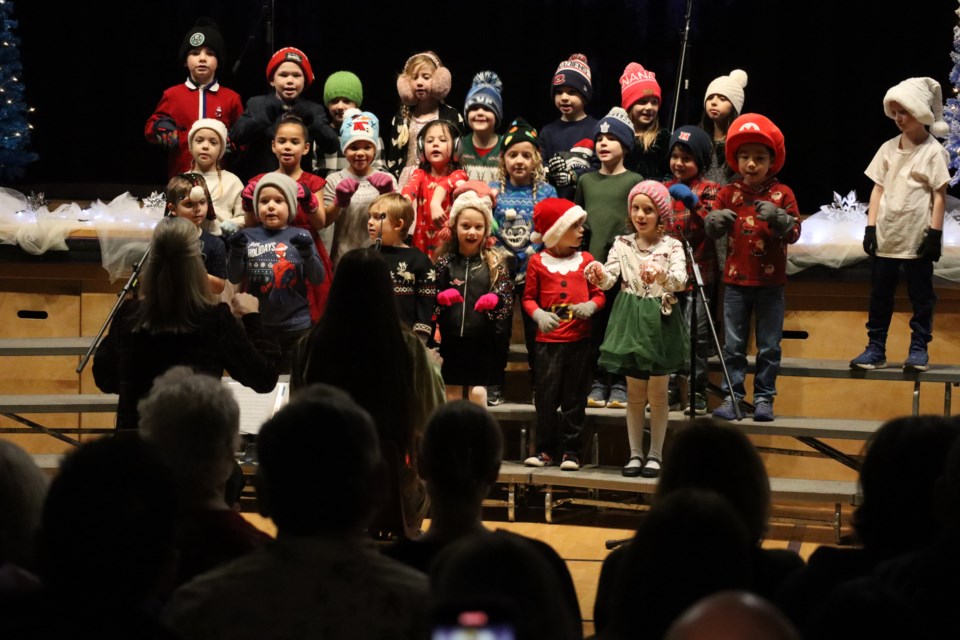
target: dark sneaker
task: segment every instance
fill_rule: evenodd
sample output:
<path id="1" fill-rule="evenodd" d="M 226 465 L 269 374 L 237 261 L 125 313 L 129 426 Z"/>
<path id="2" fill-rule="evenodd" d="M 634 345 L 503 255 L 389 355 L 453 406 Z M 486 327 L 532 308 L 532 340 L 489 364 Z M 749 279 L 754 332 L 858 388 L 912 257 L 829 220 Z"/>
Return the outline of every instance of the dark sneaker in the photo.
<path id="1" fill-rule="evenodd" d="M 706 415 L 708 410 L 707 400 L 705 394 L 697 392 L 694 397 L 694 411 L 695 415 L 700 416 Z M 691 415 L 689 405 L 687 405 L 684 410 L 684 415 Z"/>
<path id="2" fill-rule="evenodd" d="M 580 463 L 577 455 L 572 453 L 564 453 L 560 467 L 561 471 L 576 471 L 580 469 Z"/>
<path id="3" fill-rule="evenodd" d="M 615 384 L 610 387 L 609 399 L 606 406 L 609 408 L 626 408 L 628 401 L 626 388 L 623 385 Z"/>
<path id="4" fill-rule="evenodd" d="M 539 467 L 553 466 L 554 462 L 550 455 L 544 452 L 542 452 L 534 456 L 528 457 L 524 462 L 524 466 Z"/>
<path id="5" fill-rule="evenodd" d="M 726 397 L 722 404 L 713 411 L 712 416 L 719 419 L 730 421 L 736 420 L 737 416 L 732 402 L 730 398 Z M 743 413 L 741 407 L 741 416 Z"/>
<path id="6" fill-rule="evenodd" d="M 502 386 L 498 385 L 492 385 L 487 388 L 487 406 L 498 406 L 504 403 L 504 399 Z"/>
<path id="7" fill-rule="evenodd" d="M 595 381 L 587 398 L 587 406 L 592 407 L 597 407 L 601 408 L 607 406 L 608 399 L 610 392 L 610 387 Z"/>
<path id="8" fill-rule="evenodd" d="M 668 406 L 670 411 L 679 411 L 682 407 L 681 391 L 679 387 L 673 384 L 668 387 Z"/>
<path id="9" fill-rule="evenodd" d="M 870 370 L 882 368 L 886 366 L 885 349 L 875 344 L 871 343 L 866 346 L 865 351 L 855 358 L 850 361 L 850 367 L 854 369 Z"/>
<path id="10" fill-rule="evenodd" d="M 918 371 L 920 372 L 929 370 L 928 361 L 928 353 L 926 349 L 921 347 L 911 347 L 907 358 L 903 364 L 904 371 Z"/>
<path id="11" fill-rule="evenodd" d="M 774 419 L 773 402 L 765 398 L 756 400 L 753 419 L 756 422 L 772 422 Z"/>

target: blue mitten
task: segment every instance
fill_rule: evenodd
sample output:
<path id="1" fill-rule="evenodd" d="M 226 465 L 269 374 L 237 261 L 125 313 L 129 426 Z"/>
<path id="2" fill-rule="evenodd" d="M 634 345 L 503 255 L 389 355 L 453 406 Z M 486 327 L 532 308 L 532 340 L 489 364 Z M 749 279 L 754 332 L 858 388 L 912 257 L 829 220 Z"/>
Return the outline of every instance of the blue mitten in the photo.
<path id="1" fill-rule="evenodd" d="M 699 199 L 698 198 L 689 187 L 681 183 L 676 183 L 668 188 L 670 195 L 673 199 L 681 202 L 689 210 L 693 211 L 699 203 Z"/>

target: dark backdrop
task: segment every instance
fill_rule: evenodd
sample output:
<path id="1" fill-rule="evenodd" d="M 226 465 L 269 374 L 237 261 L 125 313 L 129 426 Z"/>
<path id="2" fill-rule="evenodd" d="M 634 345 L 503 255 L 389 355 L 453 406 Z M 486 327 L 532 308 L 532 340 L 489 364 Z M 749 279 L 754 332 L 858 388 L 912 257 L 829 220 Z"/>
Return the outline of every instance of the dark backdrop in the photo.
<path id="1" fill-rule="evenodd" d="M 836 192 L 856 189 L 864 201 L 871 185 L 862 173 L 879 144 L 897 133 L 894 124 L 883 115 L 881 101 L 887 88 L 907 77 L 927 75 L 948 85 L 956 0 L 915 0 L 884 11 L 877 2 L 749 0 L 694 0 L 687 65 L 689 90 L 681 91 L 678 125 L 699 121 L 705 87 L 715 77 L 740 67 L 749 73 L 744 110 L 764 113 L 780 126 L 786 136 L 787 160 L 781 178 L 796 191 L 803 212 L 812 214 Z M 267 91 L 264 68 L 270 53 L 258 20 L 265 3 L 259 0 L 104 1 L 92 3 L 15 0 L 27 98 L 33 108 L 33 148 L 40 156 L 17 187 L 44 189 L 50 199 L 111 198 L 128 186 L 140 197 L 166 183 L 164 154 L 143 140 L 143 126 L 165 88 L 184 79 L 185 71 L 176 58 L 181 40 L 198 15 L 209 15 L 219 23 L 229 51 L 220 64 L 220 80 L 246 98 Z M 618 79 L 627 62 L 637 61 L 656 73 L 665 94 L 660 123 L 670 125 L 686 2 L 682 0 L 593 0 L 433 2 L 433 13 L 390 13 L 371 3 L 274 0 L 276 48 L 292 44 L 306 50 L 318 79 L 305 95 L 320 102 L 324 77 L 338 69 L 354 70 L 364 82 L 365 106 L 379 115 L 384 130 L 398 103 L 394 78 L 409 54 L 434 48 L 453 73 L 453 88 L 447 101 L 461 109 L 473 73 L 489 67 L 503 78 L 506 120 L 521 114 L 539 128 L 557 116 L 548 92 L 555 65 L 577 50 L 589 56 L 596 95 L 587 110 L 598 118 L 620 101 Z M 401 12 L 427 3 L 391 3 Z M 249 40 L 236 74 L 232 69 Z"/>

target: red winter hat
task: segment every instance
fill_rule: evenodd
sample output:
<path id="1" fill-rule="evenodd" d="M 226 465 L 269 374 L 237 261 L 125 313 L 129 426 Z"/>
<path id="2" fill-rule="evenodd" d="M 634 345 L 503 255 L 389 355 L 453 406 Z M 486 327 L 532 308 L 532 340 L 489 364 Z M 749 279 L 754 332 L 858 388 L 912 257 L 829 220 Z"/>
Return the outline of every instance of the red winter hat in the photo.
<path id="1" fill-rule="evenodd" d="M 772 149 L 774 154 L 769 175 L 774 175 L 782 169 L 785 161 L 785 147 L 784 136 L 780 130 L 771 120 L 760 114 L 748 113 L 737 117 L 729 126 L 726 140 L 725 151 L 727 163 L 734 171 L 738 171 L 737 154 L 739 147 L 746 143 L 761 143 Z"/>
<path id="2" fill-rule="evenodd" d="M 304 89 L 310 86 L 315 78 L 309 61 L 305 53 L 301 50 L 294 47 L 286 47 L 275 52 L 269 61 L 266 70 L 266 75 L 268 82 L 272 82 L 274 74 L 279 66 L 285 62 L 293 62 L 302 68 L 305 76 L 305 82 Z"/>
<path id="3" fill-rule="evenodd" d="M 620 79 L 622 102 L 623 109 L 629 111 L 630 107 L 644 97 L 653 96 L 661 100 L 661 89 L 653 72 L 646 70 L 639 63 L 631 62 L 626 67 Z"/>
<path id="4" fill-rule="evenodd" d="M 586 219 L 587 215 L 586 211 L 574 203 L 566 199 L 558 198 L 547 198 L 535 204 L 533 218 L 535 231 L 530 237 L 532 242 L 542 242 L 549 248 L 555 246 L 566 231 L 575 224 Z"/>

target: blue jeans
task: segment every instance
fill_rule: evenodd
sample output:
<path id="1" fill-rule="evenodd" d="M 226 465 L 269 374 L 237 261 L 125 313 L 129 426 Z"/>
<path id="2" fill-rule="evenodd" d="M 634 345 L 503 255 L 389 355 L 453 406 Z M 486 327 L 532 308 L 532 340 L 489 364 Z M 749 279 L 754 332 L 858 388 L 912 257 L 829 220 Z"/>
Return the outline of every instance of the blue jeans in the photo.
<path id="1" fill-rule="evenodd" d="M 735 397 L 739 400 L 745 397 L 744 381 L 747 367 L 746 351 L 750 336 L 751 317 L 755 320 L 757 350 L 754 386 L 754 402 L 763 399 L 771 401 L 776 394 L 776 382 L 782 354 L 781 345 L 785 305 L 784 286 L 764 287 L 741 286 L 727 284 L 724 295 L 724 322 L 725 328 L 724 361 L 727 368 Z M 730 393 L 725 379 L 722 386 L 725 393 Z"/>

